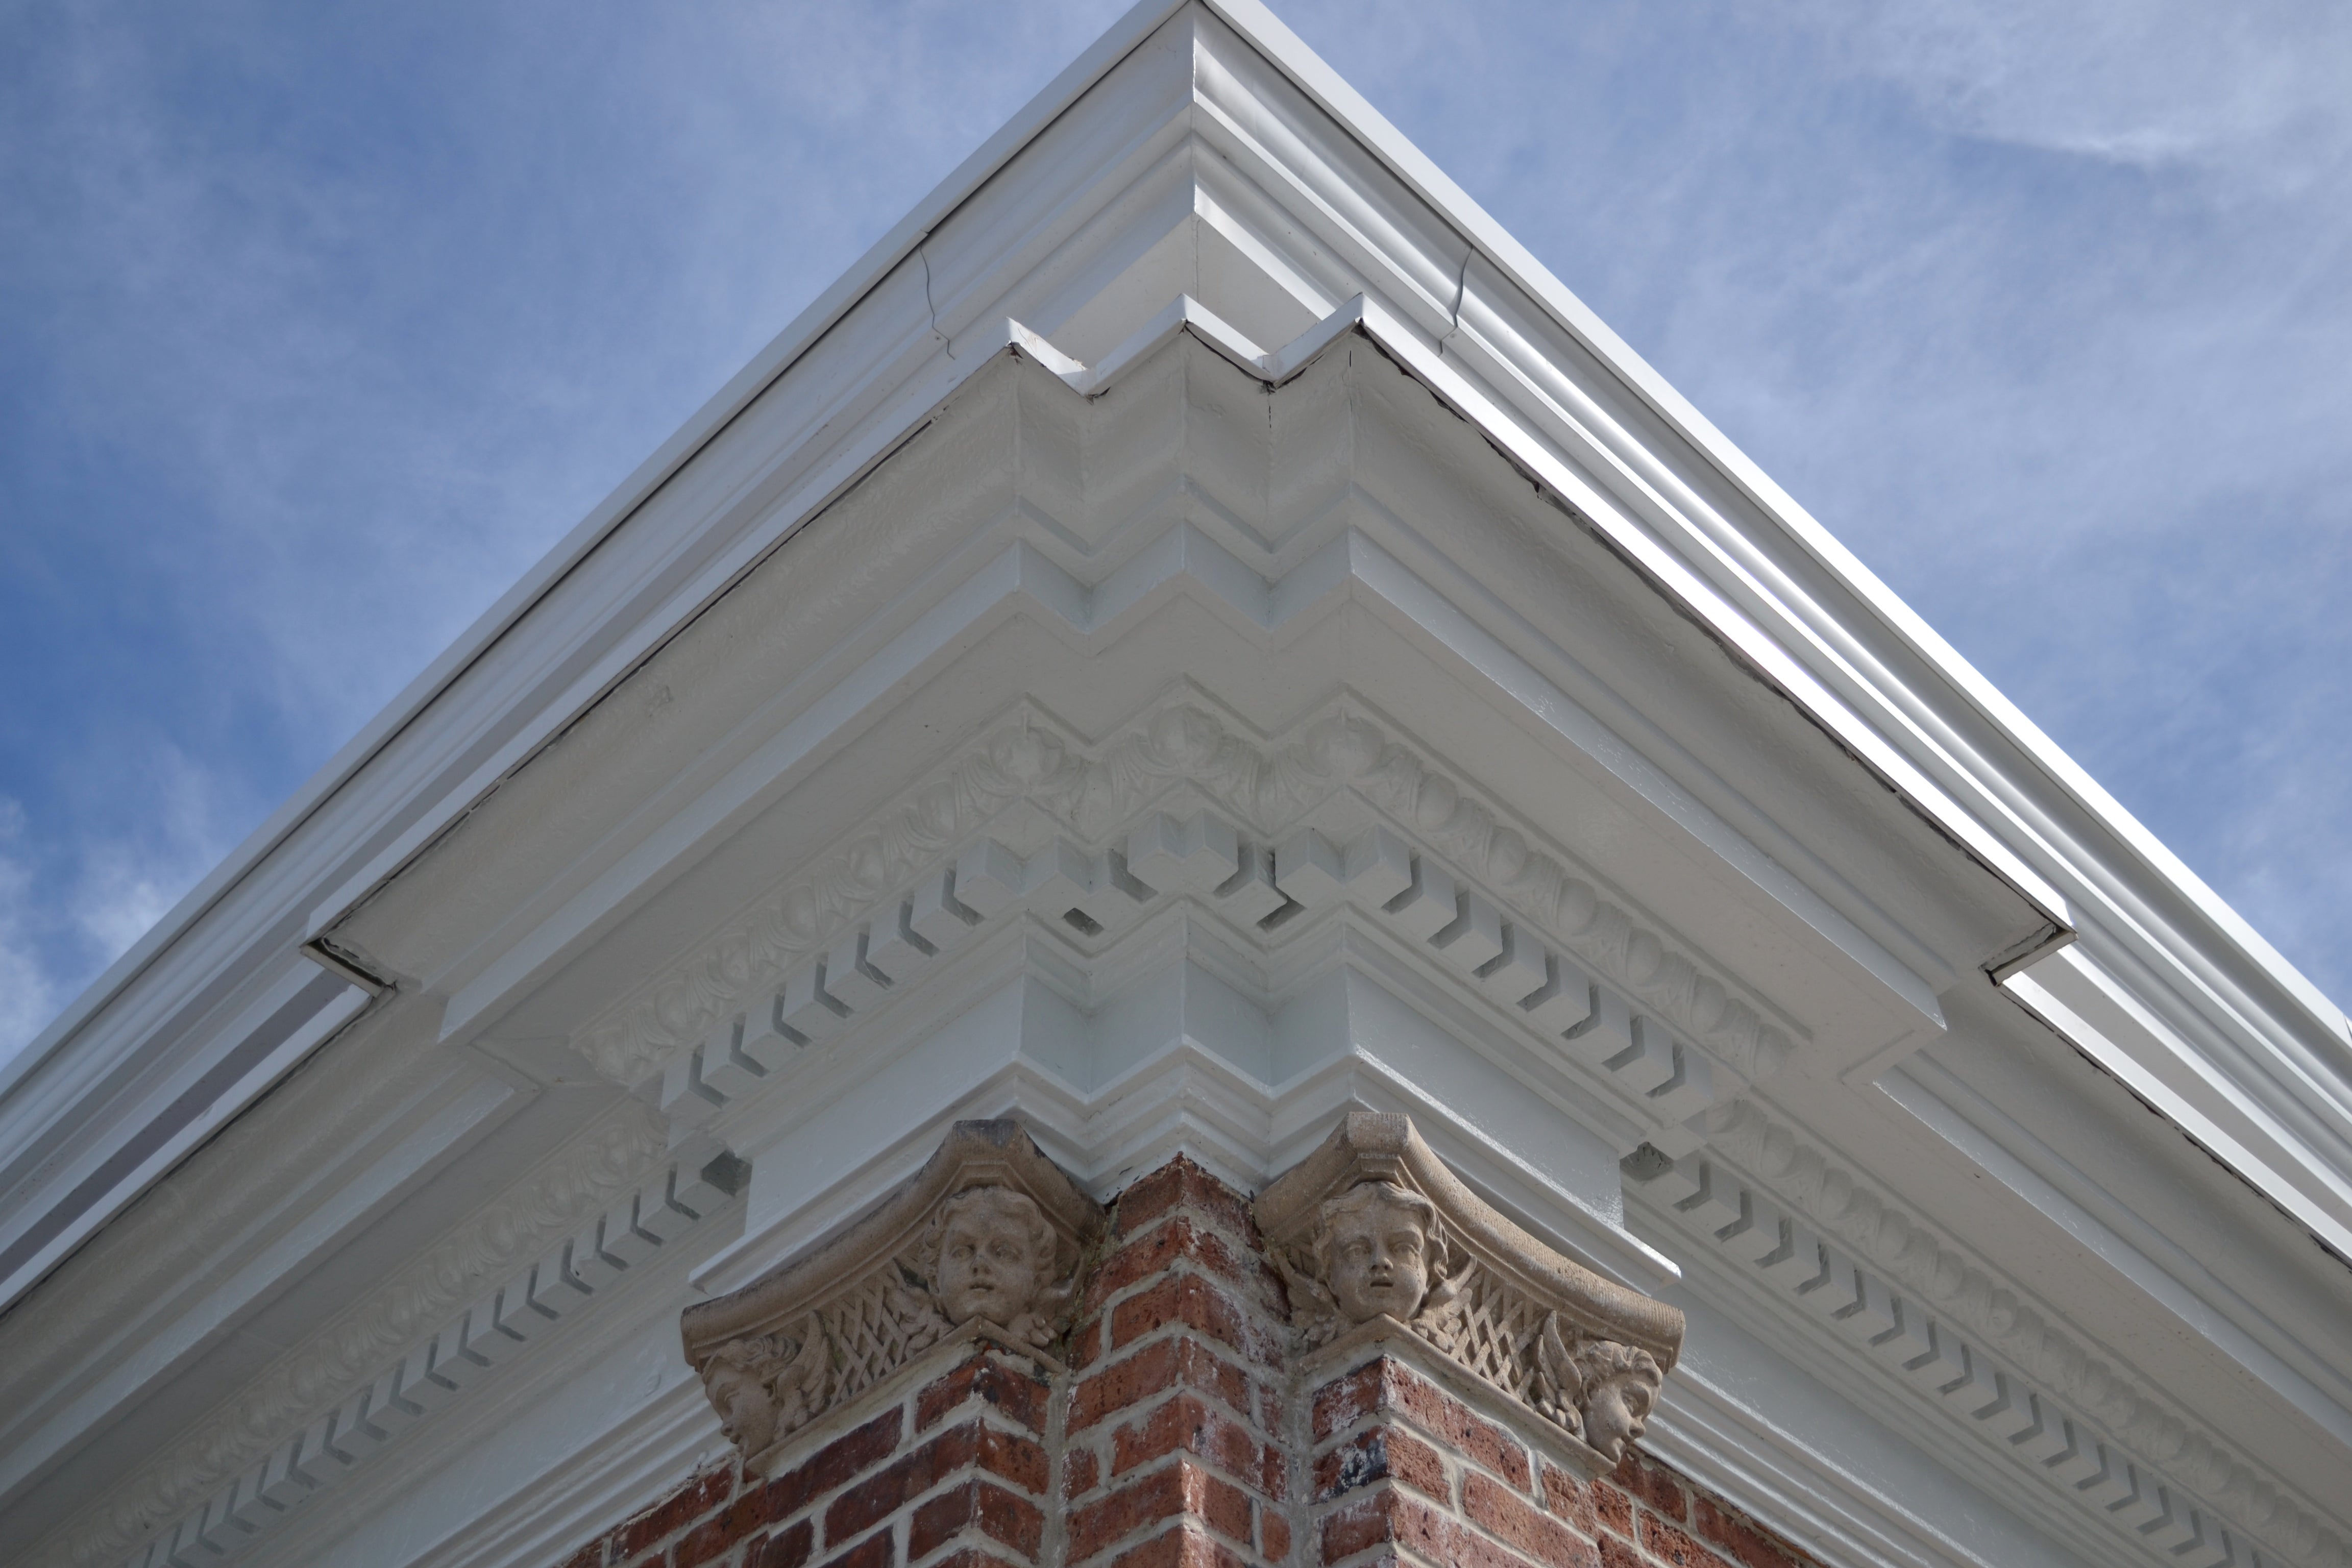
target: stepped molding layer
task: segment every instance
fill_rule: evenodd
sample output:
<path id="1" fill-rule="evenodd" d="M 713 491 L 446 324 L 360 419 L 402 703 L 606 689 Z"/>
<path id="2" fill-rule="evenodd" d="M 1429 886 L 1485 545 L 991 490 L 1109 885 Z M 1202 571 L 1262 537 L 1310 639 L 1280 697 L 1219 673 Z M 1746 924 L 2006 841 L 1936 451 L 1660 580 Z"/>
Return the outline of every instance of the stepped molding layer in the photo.
<path id="1" fill-rule="evenodd" d="M 774 1017 L 771 995 L 835 1013 L 845 1027 L 854 999 L 881 992 L 826 994 L 816 969 L 843 939 L 864 935 L 869 956 L 923 898 L 965 866 L 964 892 L 978 900 L 965 839 L 1017 801 L 1034 805 L 1079 840 L 1076 893 L 1094 893 L 1093 863 L 1118 851 L 1129 901 L 1139 909 L 1161 892 L 1131 874 L 1138 835 L 1158 829 L 1153 808 L 1174 786 L 1190 783 L 1234 816 L 1269 862 L 1252 923 L 1281 911 L 1311 856 L 1337 886 L 1345 847 L 1298 840 L 1299 867 L 1284 868 L 1271 841 L 1338 791 L 1350 790 L 1425 840 L 1513 912 L 1648 1007 L 1743 1081 L 1778 1070 L 1795 1047 L 1788 1034 L 1570 868 L 1559 853 L 1530 844 L 1529 836 L 1348 697 L 1298 727 L 1298 740 L 1268 747 L 1250 741 L 1196 700 L 1171 700 L 1097 747 L 1087 747 L 1034 710 L 1000 728 L 805 874 L 793 878 L 583 1033 L 581 1050 L 602 1075 L 633 1084 L 730 1028 L 733 1015 Z M 1521 968 L 1487 970 L 1504 986 L 1525 975 L 1519 1005 L 1549 984 L 1542 956 L 1520 951 Z M 1479 946 L 1476 969 L 1507 962 L 1500 912 L 1491 910 L 1494 934 L 1463 933 Z M 1464 915 L 1464 889 L 1420 934 L 1436 938 Z M 990 912 L 1036 886 L 1022 860 Z M 856 946 L 825 973 L 854 979 Z M 1673 1075 L 1671 1058 L 1660 1062 L 1654 1089 Z"/>
<path id="2" fill-rule="evenodd" d="M 441 1407 L 558 1315 L 544 1308 L 573 1305 L 553 1291 L 530 1289 L 534 1255 L 552 1255 L 549 1283 L 575 1247 L 584 1268 L 614 1214 L 611 1282 L 686 1226 L 641 1247 L 629 1240 L 649 1169 L 656 1179 L 650 1214 L 667 1205 L 677 1163 L 662 1161 L 667 1138 L 656 1117 L 629 1100 L 567 1142 L 532 1172 L 266 1371 L 32 1553 L 25 1568 L 152 1568 L 218 1560 L 248 1545 L 321 1488 L 332 1483 L 417 1419 Z M 498 1310 L 503 1295 L 529 1307 L 527 1318 Z M 712 1189 L 702 1199 L 715 1207 L 725 1196 Z M 523 1263 L 518 1280 L 500 1279 Z"/>
<path id="3" fill-rule="evenodd" d="M 1629 1162 L 1629 1195 L 1642 1195 L 1675 1226 L 1735 1258 L 1735 1277 L 1797 1301 L 1933 1399 L 1948 1418 L 2166 1563 L 2204 1568 L 2250 1563 L 2254 1544 L 2304 1568 L 2347 1568 L 2352 1554 L 2318 1504 L 2275 1484 L 2130 1369 L 2085 1348 L 1982 1260 L 1932 1231 L 1860 1174 L 1812 1146 L 1784 1122 L 1745 1098 L 1713 1106 L 1702 1118 L 1709 1146 L 1700 1154 Z"/>

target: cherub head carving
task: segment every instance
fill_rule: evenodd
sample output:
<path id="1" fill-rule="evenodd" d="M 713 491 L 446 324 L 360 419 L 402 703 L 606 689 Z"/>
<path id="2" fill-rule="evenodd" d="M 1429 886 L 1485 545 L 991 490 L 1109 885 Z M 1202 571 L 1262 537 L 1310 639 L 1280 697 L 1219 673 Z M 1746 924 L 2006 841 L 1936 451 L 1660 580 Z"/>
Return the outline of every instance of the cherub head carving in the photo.
<path id="1" fill-rule="evenodd" d="M 1071 1294 L 1058 1278 L 1056 1233 L 1035 1201 L 1008 1187 L 986 1185 L 966 1188 L 942 1203 L 934 1222 L 937 1258 L 930 1274 L 940 1310 L 956 1325 L 982 1318 L 997 1324 L 1025 1342 L 1043 1347 L 1054 1339 L 1054 1320 Z"/>
<path id="2" fill-rule="evenodd" d="M 1626 1446 L 1642 1436 L 1662 1384 L 1663 1373 L 1649 1351 L 1608 1341 L 1593 1341 L 1580 1348 L 1574 1359 L 1582 1381 L 1583 1438 L 1588 1445 L 1612 1460 L 1622 1458 Z"/>
<path id="3" fill-rule="evenodd" d="M 1350 1323 L 1360 1323 L 1383 1314 L 1410 1324 L 1420 1310 L 1433 1281 L 1442 1276 L 1443 1237 L 1434 1205 L 1426 1198 L 1390 1181 L 1367 1181 L 1323 1203 L 1314 1245 L 1318 1266 L 1339 1313 Z"/>
<path id="4" fill-rule="evenodd" d="M 776 1347 L 766 1336 L 730 1341 L 713 1352 L 703 1371 L 707 1394 L 719 1415 L 724 1432 L 748 1454 L 767 1446 L 775 1426 L 774 1400 L 768 1383 Z"/>

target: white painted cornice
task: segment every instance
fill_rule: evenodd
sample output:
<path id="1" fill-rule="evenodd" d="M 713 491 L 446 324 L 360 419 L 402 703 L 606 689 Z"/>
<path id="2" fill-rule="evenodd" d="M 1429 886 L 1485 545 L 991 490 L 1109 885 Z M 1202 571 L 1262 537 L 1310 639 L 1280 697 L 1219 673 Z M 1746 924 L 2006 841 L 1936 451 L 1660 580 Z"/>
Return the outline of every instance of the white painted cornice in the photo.
<path id="1" fill-rule="evenodd" d="M 625 1101 L 434 1245 L 394 1270 L 362 1299 L 282 1356 L 139 1468 L 122 1479 L 26 1555 L 26 1568 L 92 1568 L 122 1561 L 153 1567 L 238 1555 L 282 1525 L 287 1517 L 376 1458 L 377 1451 L 470 1391 L 481 1376 L 623 1283 L 636 1267 L 725 1205 L 727 1195 L 674 1160 L 663 1165 L 664 1129 L 640 1105 Z M 657 1180 L 642 1194 L 649 1167 Z"/>
<path id="2" fill-rule="evenodd" d="M 369 1561 L 403 1562 L 394 1511 L 424 1460 L 355 1461 L 334 1436 L 479 1335 L 526 1367 L 441 1428 L 518 1489 L 540 1488 L 567 1451 L 560 1343 L 655 1345 L 652 1306 L 596 1307 L 571 1342 L 504 1326 L 559 1245 L 703 1220 L 717 1198 L 674 1202 L 713 1137 L 750 1160 L 740 1241 L 698 1231 L 694 1281 L 723 1289 L 856 1213 L 959 1117 L 1015 1113 L 1097 1198 L 1178 1152 L 1246 1186 L 1297 1157 L 1349 1106 L 1406 1112 L 1485 1197 L 1610 1277 L 1660 1288 L 1683 1259 L 1723 1339 L 1695 1331 L 1692 1394 L 1661 1420 L 1699 1472 L 1818 1516 L 1856 1555 L 1967 1562 L 1969 1497 L 2010 1498 L 2049 1556 L 2339 1565 L 2347 1522 L 2263 1430 L 2341 1433 L 2344 1390 L 2246 1325 L 2303 1239 L 2249 1202 L 2248 1279 L 2212 1290 L 2137 1241 L 2096 1258 L 2119 1341 L 2179 1343 L 2205 1388 L 2243 1367 L 2242 1400 L 2200 1415 L 2155 1366 L 2036 1300 L 2084 1231 L 2015 1102 L 2076 1068 L 2044 1023 L 2231 1168 L 2183 1157 L 2186 1183 L 2253 1186 L 2340 1254 L 2352 1229 L 2352 1044 L 2332 1011 L 1287 32 L 1244 0 L 1136 10 L 827 294 L 0 1081 L 0 1247 L 37 1372 L 1 1426 L 0 1479 L 25 1494 L 90 1454 L 131 1467 L 41 1547 L 47 1563 L 270 1525 L 314 1437 L 373 1509 Z M 215 1159 L 68 1257 L 191 1145 L 233 1122 L 309 1051 L 362 1013 L 338 1051 L 391 1033 L 438 1071 L 394 1149 Z M 199 1418 L 150 1412 L 243 1375 L 226 1352 L 272 1298 L 361 1255 L 405 1269 L 377 1292 L 320 1285 L 321 1329 Z M 619 1084 L 661 1112 L 669 1152 L 625 1138 L 653 1172 L 503 1186 L 545 1143 L 609 1111 Z M 614 1476 L 630 1410 L 667 1463 L 701 1440 L 654 1373 L 606 1375 L 584 1443 Z M 1939 1467 L 1916 1511 L 1871 1499 L 1872 1464 L 1797 1450 L 1867 1431 L 1872 1410 Z M 454 1170 L 469 1137 L 507 1155 L 470 1219 L 447 1191 L 395 1247 L 366 1225 Z M 1973 1100 L 1936 1074 L 1982 1041 L 1942 1031 L 1986 1016 L 2014 1075 Z M 123 1257 L 194 1192 L 225 1214 L 188 1226 L 200 1268 Z M 1852 1140 L 1890 1170 L 1888 1096 L 1936 1156 L 1882 1196 Z M 1786 1423 L 1738 1383 L 1735 1330 L 1774 1337 Z M 257 1554 L 337 1542 L 341 1521 L 310 1509 Z M 85 1333 L 55 1289 L 89 1276 L 103 1325 Z M 1629 1233 L 1617 1157 L 1643 1143 L 1641 1191 Z M 1852 1293 L 1825 1315 L 1802 1287 L 1843 1266 Z M 414 1250 L 454 1221 L 474 1252 Z"/>
<path id="3" fill-rule="evenodd" d="M 2033 1500 L 2070 1510 L 2122 1551 L 2127 1546 L 2155 1563 L 2252 1563 L 2256 1548 L 2309 1568 L 2336 1568 L 2352 1562 L 2342 1498 L 2300 1495 L 2167 1394 L 2160 1379 L 2086 1344 L 2058 1313 L 1991 1260 L 1949 1240 L 1863 1174 L 1744 1098 L 1707 1112 L 1708 1152 L 1673 1162 L 1633 1162 L 1637 1204 L 1701 1247 L 1737 1304 L 1768 1299 L 1831 1342 L 1850 1342 L 1829 1359 L 1841 1372 L 1889 1392 L 1894 1409 L 1921 1411 L 1970 1468 L 1988 1460 L 2032 1479 Z M 2337 1422 L 2344 1414 L 2321 1396 L 2289 1399 Z M 2294 1380 L 2272 1360 L 2272 1375 Z"/>
<path id="4" fill-rule="evenodd" d="M 266 1056 L 232 1016 L 194 1024 L 179 1002 L 235 988 L 285 958 L 287 910 L 333 912 L 412 856 L 899 438 L 960 378 L 969 332 L 1010 314 L 1056 331 L 1073 314 L 1037 311 L 1045 295 L 1087 295 L 1120 253 L 1090 247 L 1088 226 L 1121 220 L 1087 193 L 1122 188 L 1193 140 L 1241 172 L 1239 185 L 1202 175 L 1187 208 L 1312 319 L 1361 291 L 1402 325 L 1391 347 L 1455 405 L 1561 472 L 1547 477 L 1673 594 L 1959 842 L 2049 910 L 2061 937 L 2082 908 L 2155 979 L 2140 994 L 2208 1073 L 2286 1126 L 2295 1102 L 2316 1102 L 2340 1132 L 2352 1039 L 2342 1014 L 2315 994 L 1482 212 L 1260 6 L 1221 0 L 1133 11 L 873 249 L 222 868 L 7 1070 L 0 1134 L 26 1150 L 71 1142 L 116 1176 L 64 1194 L 29 1175 L 0 1195 L 0 1224 L 82 1235 L 173 1158 L 169 1134 L 230 1113 L 268 1081 L 238 1080 L 201 1106 L 97 1095 L 100 1079 L 212 1073 L 241 1049 Z M 2285 1167 L 2336 1162 L 2329 1140 L 2299 1136 L 2252 1148 L 2251 1179 L 2315 1186 Z M 1266 244 L 1252 203 L 1291 218 L 1289 249 Z M 19 1290 L 45 1267 L 37 1249 L 10 1279 Z M 745 461 L 745 441 L 785 459 Z"/>

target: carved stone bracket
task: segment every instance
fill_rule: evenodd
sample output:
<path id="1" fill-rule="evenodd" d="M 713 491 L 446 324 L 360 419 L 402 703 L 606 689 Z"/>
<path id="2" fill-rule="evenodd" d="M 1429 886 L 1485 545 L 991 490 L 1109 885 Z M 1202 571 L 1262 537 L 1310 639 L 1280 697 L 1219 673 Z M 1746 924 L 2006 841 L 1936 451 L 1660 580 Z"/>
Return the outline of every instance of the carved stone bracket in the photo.
<path id="1" fill-rule="evenodd" d="M 1295 1326 L 1311 1348 L 1389 1320 L 1555 1422 L 1589 1455 L 1591 1472 L 1605 1470 L 1637 1436 L 1678 1353 L 1685 1326 L 1680 1310 L 1602 1279 L 1542 1244 L 1482 1202 L 1452 1174 L 1402 1115 L 1350 1112 L 1322 1146 L 1269 1186 L 1255 1205 L 1270 1257 L 1288 1287 Z"/>
<path id="2" fill-rule="evenodd" d="M 978 1325 L 1017 1345 L 1041 1350 L 1061 1338 L 1076 1299 L 1080 1258 L 1103 1228 L 1103 1211 L 1011 1121 L 960 1121 L 921 1172 L 836 1237 L 730 1295 L 688 1308 L 681 1321 L 687 1358 L 698 1373 L 729 1436 L 754 1464 L 801 1427 L 886 1379 L 911 1360 L 968 1325 Z"/>

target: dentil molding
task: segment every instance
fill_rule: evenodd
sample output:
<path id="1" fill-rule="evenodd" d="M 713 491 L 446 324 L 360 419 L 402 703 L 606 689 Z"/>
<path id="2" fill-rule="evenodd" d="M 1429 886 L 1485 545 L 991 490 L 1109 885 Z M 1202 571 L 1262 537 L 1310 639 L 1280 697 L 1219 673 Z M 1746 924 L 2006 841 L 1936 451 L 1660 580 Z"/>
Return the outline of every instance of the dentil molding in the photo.
<path id="1" fill-rule="evenodd" d="M 2311 1504 L 2272 1481 L 2138 1376 L 2084 1349 L 1981 1261 L 1911 1216 L 1864 1177 L 1838 1163 L 1744 1097 L 1712 1107 L 1702 1118 L 1713 1158 L 1637 1155 L 1627 1162 L 1628 1196 L 1645 1198 L 1673 1223 L 1732 1257 L 1735 1271 L 1775 1286 L 1933 1399 L 1958 1425 L 2161 1561 L 2194 1568 L 2255 1563 L 2255 1547 L 2305 1568 L 2347 1568 L 2352 1552 Z M 1734 1161 L 1763 1179 L 1744 1178 L 1724 1162 Z"/>
<path id="2" fill-rule="evenodd" d="M 263 1373 L 165 1450 L 36 1547 L 25 1568 L 171 1568 L 217 1562 L 244 1548 L 408 1427 L 457 1398 L 476 1379 L 724 1205 L 730 1194 L 703 1179 L 699 1169 L 719 1149 L 683 1147 L 667 1160 L 660 1120 L 633 1100 L 572 1138 L 533 1171 Z"/>
<path id="3" fill-rule="evenodd" d="M 1735 1086 L 1777 1071 L 1795 1047 L 1788 1033 L 1570 868 L 1561 852 L 1538 846 L 1464 782 L 1434 765 L 1358 697 L 1344 694 L 1301 725 L 1289 744 L 1259 745 L 1186 689 L 1092 747 L 1032 708 L 973 746 L 807 872 L 793 878 L 580 1032 L 577 1047 L 601 1075 L 631 1085 L 701 1048 L 710 1105 L 772 1070 L 728 1030 L 767 1031 L 772 1052 L 839 1028 L 990 915 L 1035 895 L 1098 926 L 1140 910 L 1165 892 L 1237 897 L 1244 921 L 1268 930 L 1365 870 L 1385 889 L 1380 907 L 1465 967 L 1481 988 L 1562 1035 L 1608 1010 L 1612 1045 L 1592 1061 L 1643 1096 L 1672 1097 L 1670 1122 L 1696 1112 L 1718 1092 L 1676 1041 L 1694 1041 Z M 1525 927 L 1467 886 L 1412 883 L 1420 859 L 1384 860 L 1385 847 L 1285 834 L 1317 805 L 1351 789 L 1494 894 Z M 968 840 L 1009 807 L 1025 801 L 1079 840 L 1026 858 Z M 1150 808 L 1179 784 L 1191 784 L 1236 819 L 1166 821 Z M 1654 1015 L 1646 1020 L 1573 981 L 1587 967 Z M 1551 952 L 1533 939 L 1538 931 L 1570 952 Z"/>

